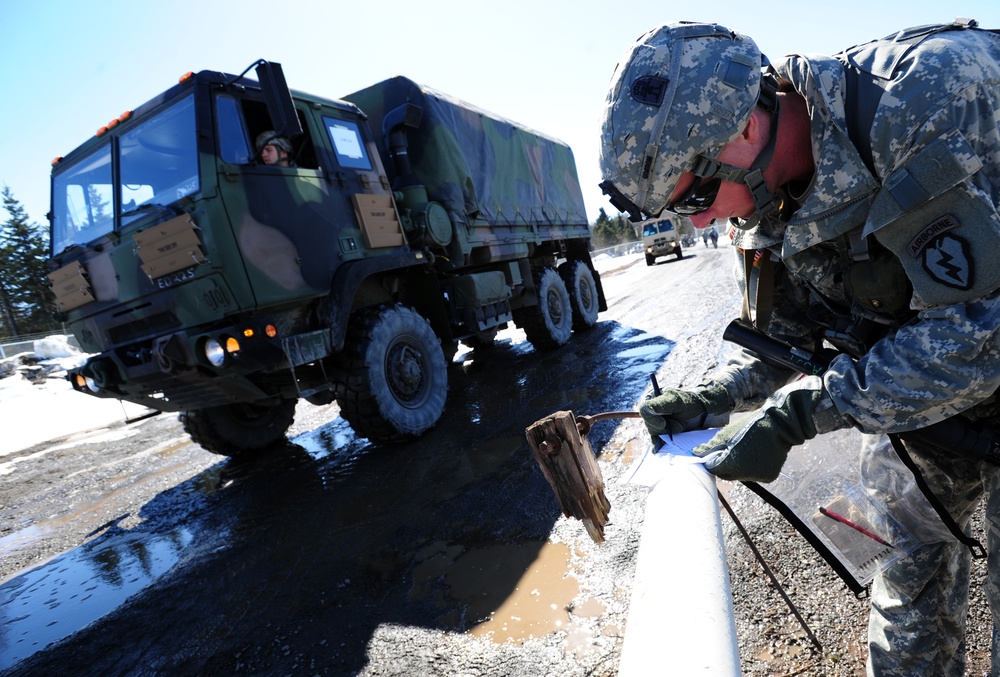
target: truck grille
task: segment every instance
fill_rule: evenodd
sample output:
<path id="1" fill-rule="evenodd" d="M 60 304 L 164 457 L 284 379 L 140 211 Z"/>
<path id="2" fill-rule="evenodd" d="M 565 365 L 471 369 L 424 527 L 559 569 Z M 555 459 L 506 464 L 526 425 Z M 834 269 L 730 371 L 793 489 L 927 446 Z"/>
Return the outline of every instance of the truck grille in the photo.
<path id="1" fill-rule="evenodd" d="M 112 345 L 117 346 L 135 341 L 147 336 L 160 334 L 174 329 L 180 326 L 180 322 L 173 313 L 165 312 L 139 318 L 131 318 L 127 324 L 117 326 L 110 329 L 108 335 Z"/>

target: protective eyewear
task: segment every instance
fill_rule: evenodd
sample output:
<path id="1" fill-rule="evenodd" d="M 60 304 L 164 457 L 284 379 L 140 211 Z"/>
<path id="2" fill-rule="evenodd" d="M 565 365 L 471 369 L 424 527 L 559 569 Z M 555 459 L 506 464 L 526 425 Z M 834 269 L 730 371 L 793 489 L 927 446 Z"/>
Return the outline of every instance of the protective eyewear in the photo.
<path id="1" fill-rule="evenodd" d="M 679 199 L 667 206 L 666 210 L 679 215 L 690 216 L 704 212 L 711 208 L 718 194 L 721 184 L 721 178 L 711 178 L 707 179 L 699 177 L 682 195 Z"/>

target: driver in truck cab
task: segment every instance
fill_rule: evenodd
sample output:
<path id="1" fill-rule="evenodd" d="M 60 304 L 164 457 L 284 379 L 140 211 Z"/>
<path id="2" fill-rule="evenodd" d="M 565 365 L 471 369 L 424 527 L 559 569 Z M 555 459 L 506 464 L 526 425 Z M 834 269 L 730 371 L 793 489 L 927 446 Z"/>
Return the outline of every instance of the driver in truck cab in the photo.
<path id="1" fill-rule="evenodd" d="M 264 165 L 286 167 L 291 167 L 295 164 L 290 160 L 289 156 L 293 149 L 289 140 L 282 136 L 277 135 L 272 129 L 261 133 L 257 138 L 256 143 L 256 149 Z"/>

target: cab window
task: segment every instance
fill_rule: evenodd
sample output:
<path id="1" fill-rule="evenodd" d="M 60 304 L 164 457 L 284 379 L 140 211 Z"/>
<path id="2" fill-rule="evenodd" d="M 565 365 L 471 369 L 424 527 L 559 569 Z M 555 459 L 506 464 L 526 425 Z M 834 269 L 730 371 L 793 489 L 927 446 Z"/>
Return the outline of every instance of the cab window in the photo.
<path id="1" fill-rule="evenodd" d="M 247 164 L 252 160 L 252 154 L 248 141 L 248 137 L 239 108 L 239 104 L 232 96 L 219 96 L 216 101 L 218 124 L 219 151 L 221 158 L 224 162 L 235 164 Z"/>
<path id="2" fill-rule="evenodd" d="M 254 143 L 261 133 L 272 130 L 272 124 L 264 102 L 252 99 L 242 99 L 226 94 L 218 94 L 215 101 L 219 154 L 224 162 L 243 165 L 261 164 Z M 305 134 L 290 139 L 293 149 L 290 158 L 297 168 L 318 169 L 319 165 L 307 122 L 302 111 L 297 111 Z"/>
<path id="3" fill-rule="evenodd" d="M 352 122 L 324 116 L 323 120 L 340 166 L 347 168 L 366 170 L 371 170 L 372 166 L 358 125 Z"/>
<path id="4" fill-rule="evenodd" d="M 113 210 L 112 154 L 110 140 L 96 151 L 67 168 L 62 169 L 54 176 L 52 193 L 53 205 L 53 218 L 51 244 L 54 256 L 72 245 L 83 245 L 105 234 L 112 232 L 114 227 Z"/>

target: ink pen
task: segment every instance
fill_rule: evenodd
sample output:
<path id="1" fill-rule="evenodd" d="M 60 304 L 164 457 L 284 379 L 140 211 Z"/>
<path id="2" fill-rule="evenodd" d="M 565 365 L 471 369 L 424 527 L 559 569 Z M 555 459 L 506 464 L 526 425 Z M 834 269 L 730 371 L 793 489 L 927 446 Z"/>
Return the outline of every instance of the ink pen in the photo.
<path id="1" fill-rule="evenodd" d="M 819 511 L 824 515 L 828 517 L 844 524 L 854 529 L 881 544 L 894 549 L 894 546 L 877 535 L 842 516 L 823 507 L 819 507 Z"/>

